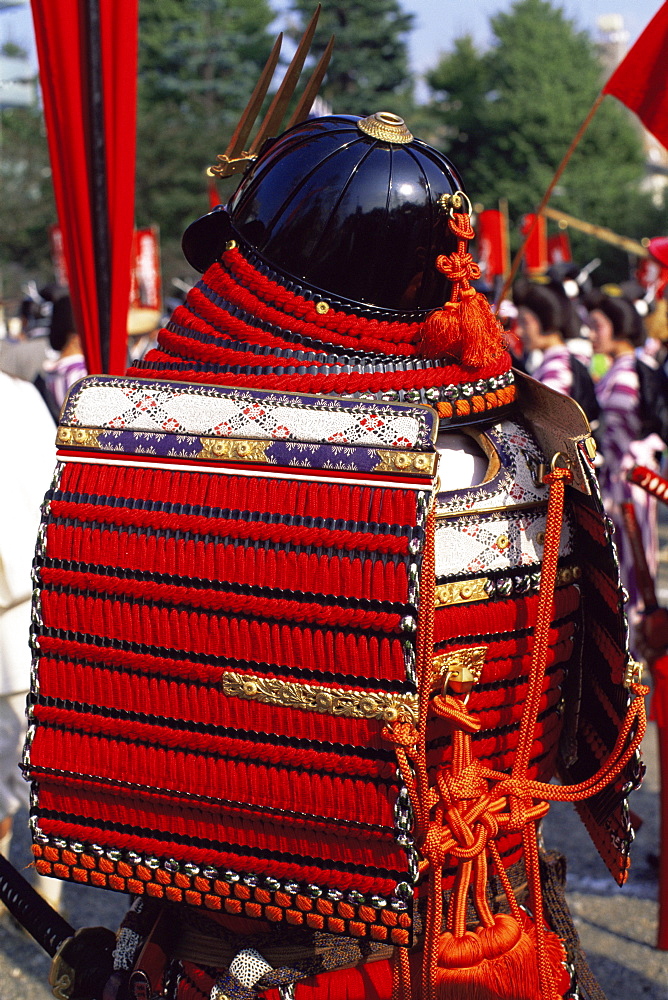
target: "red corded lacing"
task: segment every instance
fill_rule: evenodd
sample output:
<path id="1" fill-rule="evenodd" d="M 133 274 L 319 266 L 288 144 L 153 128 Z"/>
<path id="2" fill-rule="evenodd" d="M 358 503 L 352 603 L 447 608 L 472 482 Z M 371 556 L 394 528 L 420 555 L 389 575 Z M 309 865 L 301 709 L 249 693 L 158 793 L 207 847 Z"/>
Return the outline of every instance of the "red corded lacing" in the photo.
<path id="1" fill-rule="evenodd" d="M 431 699 L 433 644 L 434 512 L 428 518 L 423 561 L 417 659 L 420 690 L 419 728 L 402 721 L 385 729 L 384 736 L 393 743 L 402 776 L 413 805 L 415 841 L 423 857 L 421 867 L 429 879 L 421 993 L 421 1000 L 435 1000 L 442 916 L 442 870 L 447 857 L 459 858 L 457 881 L 450 900 L 447 925 L 455 943 L 465 935 L 467 895 L 471 887 L 481 927 L 493 929 L 495 921 L 485 898 L 488 853 L 504 888 L 512 914 L 518 922 L 521 914 L 494 840 L 499 831 L 522 831 L 526 869 L 535 929 L 538 979 L 541 996 L 548 1000 L 559 998 L 548 955 L 539 868 L 537 822 L 548 811 L 548 801 L 579 801 L 598 793 L 618 776 L 639 747 L 645 731 L 644 697 L 649 690 L 641 684 L 631 683 L 633 697 L 612 752 L 598 772 L 586 781 L 571 786 L 557 786 L 529 779 L 528 768 L 545 674 L 563 514 L 564 484 L 573 477 L 569 470 L 556 468 L 545 477 L 549 492 L 545 545 L 527 696 L 522 717 L 515 761 L 510 775 L 483 766 L 472 756 L 470 735 L 480 728 L 480 721 L 469 712 L 462 697 L 444 694 Z M 426 764 L 426 720 L 430 707 L 453 726 L 451 763 L 438 774 L 435 786 L 429 787 Z M 409 1000 L 411 992 L 405 976 L 395 976 L 395 1000 Z M 406 969 L 406 960 L 399 960 L 397 968 Z"/>
<path id="2" fill-rule="evenodd" d="M 76 587 L 86 594 L 101 595 L 106 599 L 109 595 L 116 595 L 229 613 L 250 615 L 288 621 L 315 623 L 333 627 L 361 628 L 386 632 L 400 632 L 402 616 L 398 613 L 341 607 L 337 605 L 324 605 L 316 601 L 304 602 L 280 598 L 238 594 L 212 588 L 201 588 L 170 584 L 142 579 L 126 579 L 101 574 L 44 567 L 41 574 L 44 587 L 63 586 Z"/>
<path id="3" fill-rule="evenodd" d="M 352 551 L 366 549 L 392 553 L 405 553 L 408 548 L 408 540 L 405 536 L 379 535 L 368 532 L 355 533 L 343 530 L 307 527 L 300 525 L 276 524 L 178 513 L 179 530 L 206 535 L 211 534 L 235 538 L 246 538 L 277 543 L 334 547 Z M 52 516 L 60 518 L 73 518 L 81 522 L 106 523 L 121 526 L 147 526 L 155 528 L 175 528 L 175 514 L 170 512 L 123 508 L 102 504 L 53 501 L 51 508 Z"/>
<path id="4" fill-rule="evenodd" d="M 325 312 L 318 312 L 317 304 L 291 292 L 281 284 L 262 275 L 244 258 L 238 249 L 227 251 L 222 255 L 222 260 L 231 273 L 253 296 L 254 306 L 250 311 L 255 315 L 256 306 L 263 304 L 270 308 L 277 305 L 281 311 L 275 310 L 279 316 L 287 313 L 294 317 L 301 318 L 317 330 L 321 337 L 324 331 L 362 339 L 377 339 L 395 347 L 399 344 L 413 345 L 421 324 L 417 322 L 408 323 L 373 319 L 369 319 L 330 308 Z M 221 267 L 214 265 L 210 272 L 214 281 L 222 280 L 222 287 L 227 288 L 229 280 Z M 218 290 L 213 283 L 214 290 Z"/>
<path id="5" fill-rule="evenodd" d="M 429 388 L 477 382 L 508 372 L 511 363 L 506 351 L 487 365 L 474 366 L 459 363 L 408 371 L 372 372 L 355 371 L 326 374 L 315 372 L 284 374 L 274 373 L 269 369 L 290 367 L 290 360 L 260 353 L 259 348 L 266 346 L 290 350 L 295 344 L 281 337 L 281 331 L 304 336 L 315 342 L 309 353 L 322 354 L 331 346 L 406 357 L 420 354 L 416 341 L 422 326 L 356 316 L 330 308 L 318 313 L 318 304 L 294 294 L 278 283 L 261 275 L 236 249 L 224 252 L 221 263 L 214 263 L 202 278 L 204 286 L 247 312 L 252 322 L 230 314 L 224 305 L 211 301 L 200 287 L 190 291 L 187 305 L 176 310 L 172 320 L 182 331 L 162 329 L 158 337 L 160 349 L 150 352 L 146 361 L 170 364 L 175 357 L 208 365 L 266 369 L 263 373 L 202 372 L 167 368 L 159 375 L 176 380 L 301 392 L 343 394 Z M 464 417 L 494 409 L 511 401 L 515 394 L 514 385 L 450 402 L 436 404 L 441 418 Z M 227 347 L 232 336 L 258 347 L 257 351 L 236 351 Z M 134 366 L 130 373 L 156 377 L 154 370 Z M 213 340 L 206 344 L 187 335 L 189 329 Z M 324 359 L 310 356 L 306 366 L 319 368 Z M 255 323 L 267 323 L 275 329 L 268 333 Z"/>

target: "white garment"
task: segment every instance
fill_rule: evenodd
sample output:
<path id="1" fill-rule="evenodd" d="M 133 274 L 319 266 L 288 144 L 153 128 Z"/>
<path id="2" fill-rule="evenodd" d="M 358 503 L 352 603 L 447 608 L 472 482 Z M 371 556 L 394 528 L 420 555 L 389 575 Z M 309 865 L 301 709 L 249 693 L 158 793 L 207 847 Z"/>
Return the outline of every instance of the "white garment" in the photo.
<path id="1" fill-rule="evenodd" d="M 489 460 L 475 441 L 467 434 L 453 430 L 440 432 L 437 438 L 436 447 L 440 457 L 438 468 L 442 492 L 450 492 L 471 487 L 482 483 L 488 468 Z"/>
<path id="2" fill-rule="evenodd" d="M 27 690 L 29 685 L 30 657 L 28 630 L 30 616 L 31 568 L 40 516 L 40 507 L 52 477 L 55 464 L 55 428 L 48 410 L 38 391 L 33 385 L 0 372 L 0 468 L 2 472 L 0 491 L 0 696 Z"/>

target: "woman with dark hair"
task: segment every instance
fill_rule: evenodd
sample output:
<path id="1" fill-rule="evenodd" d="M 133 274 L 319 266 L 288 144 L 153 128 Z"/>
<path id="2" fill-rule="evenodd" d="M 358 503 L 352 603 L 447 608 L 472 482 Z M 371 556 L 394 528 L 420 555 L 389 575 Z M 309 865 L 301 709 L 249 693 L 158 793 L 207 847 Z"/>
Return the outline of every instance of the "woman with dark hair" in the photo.
<path id="1" fill-rule="evenodd" d="M 545 285 L 522 280 L 514 286 L 513 299 L 518 309 L 518 326 L 526 353 L 530 358 L 533 352 L 537 352 L 540 359 L 536 367 L 528 366 L 532 376 L 550 388 L 574 398 L 582 407 L 590 421 L 595 421 L 599 413 L 593 383 L 587 369 L 572 353 L 566 343 L 579 335 L 579 321 L 571 302 L 562 290 L 553 284 Z"/>
<path id="2" fill-rule="evenodd" d="M 637 463 L 658 470 L 656 453 L 664 448 L 663 442 L 656 433 L 650 433 L 643 410 L 637 351 L 645 339 L 642 320 L 632 304 L 625 299 L 595 292 L 587 299 L 595 352 L 605 355 L 611 362 L 610 367 L 596 385 L 596 394 L 601 410 L 599 444 L 602 460 L 599 475 L 604 504 L 616 527 L 616 536 L 623 582 L 630 595 L 629 612 L 632 617 L 640 600 L 633 561 L 622 518 L 622 504 L 632 502 L 642 534 L 643 545 L 651 573 L 656 573 L 657 547 L 657 528 L 656 499 L 626 481 L 626 472 Z"/>
<path id="3" fill-rule="evenodd" d="M 87 370 L 80 339 L 75 327 L 69 294 L 63 295 L 54 301 L 49 336 L 50 345 L 53 351 L 59 352 L 56 360 L 44 362 L 42 372 L 47 400 L 52 412 L 58 413 L 71 386 L 87 374 Z"/>

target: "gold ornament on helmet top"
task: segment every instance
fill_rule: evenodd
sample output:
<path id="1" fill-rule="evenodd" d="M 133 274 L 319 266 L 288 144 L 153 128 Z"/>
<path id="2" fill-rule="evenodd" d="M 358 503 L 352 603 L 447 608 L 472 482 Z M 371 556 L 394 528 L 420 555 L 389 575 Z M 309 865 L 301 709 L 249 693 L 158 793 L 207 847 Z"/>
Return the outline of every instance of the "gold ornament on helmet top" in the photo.
<path id="1" fill-rule="evenodd" d="M 411 142 L 414 138 L 401 117 L 389 112 L 378 112 L 359 121 L 356 125 L 361 131 L 375 139 L 396 144 L 406 144 Z"/>

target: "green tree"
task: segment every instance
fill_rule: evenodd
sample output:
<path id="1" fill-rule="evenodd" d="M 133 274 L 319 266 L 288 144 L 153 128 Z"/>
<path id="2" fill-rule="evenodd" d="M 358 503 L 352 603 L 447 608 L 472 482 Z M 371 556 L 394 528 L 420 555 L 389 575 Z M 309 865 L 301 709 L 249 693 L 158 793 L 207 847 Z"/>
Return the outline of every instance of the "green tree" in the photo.
<path id="1" fill-rule="evenodd" d="M 407 37 L 413 25 L 415 15 L 404 13 L 398 0 L 359 0 L 355 3 L 333 0 L 323 4 L 312 49 L 314 56 L 319 57 L 333 33 L 337 38 L 329 71 L 320 92 L 324 100 L 331 106 L 334 113 L 367 115 L 382 110 L 408 115 L 413 107 L 413 82 L 408 62 Z M 299 18 L 298 26 L 290 33 L 295 37 L 300 36 L 314 11 L 314 0 L 292 0 L 291 9 Z"/>
<path id="2" fill-rule="evenodd" d="M 11 298 L 16 298 L 21 281 L 29 277 L 46 282 L 53 280 L 47 229 L 56 222 L 56 217 L 47 144 L 42 113 L 38 106 L 8 108 L 0 110 L 0 239 L 0 263 L 4 277 L 4 294 Z"/>
<path id="3" fill-rule="evenodd" d="M 547 0 L 517 0 L 509 11 L 491 18 L 494 41 L 488 52 L 478 52 L 470 38 L 458 39 L 453 50 L 426 77 L 431 95 L 424 122 L 460 170 L 472 199 L 491 207 L 502 197 L 509 200 L 514 245 L 519 245 L 518 219 L 538 204 L 562 158 L 600 90 L 604 79 L 594 43 Z M 611 98 L 606 98 L 577 148 L 551 200 L 552 205 L 585 220 L 618 229 L 621 217 L 638 226 L 646 211 L 640 211 L 638 189 L 644 171 L 641 133 L 626 111 Z M 573 232 L 572 241 L 576 253 L 590 254 L 593 244 Z M 593 252 L 605 257 L 609 253 L 598 244 Z M 626 230 L 624 235 L 643 236 L 642 232 Z M 626 212 L 626 204 L 634 204 L 634 211 Z"/>
<path id="4" fill-rule="evenodd" d="M 180 250 L 181 236 L 186 225 L 208 210 L 206 167 L 215 162 L 216 154 L 224 150 L 269 53 L 274 38 L 267 30 L 275 16 L 266 0 L 140 0 L 137 141 L 137 223 L 160 225 L 164 272 L 168 274 L 184 273 L 187 268 Z M 226 187 L 219 187 L 223 197 Z"/>

